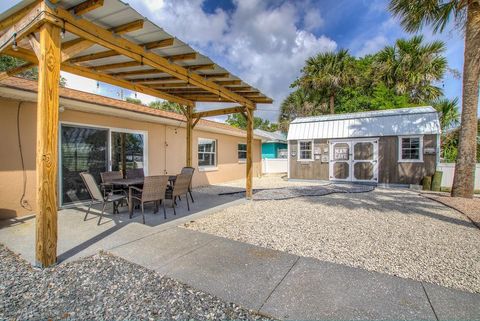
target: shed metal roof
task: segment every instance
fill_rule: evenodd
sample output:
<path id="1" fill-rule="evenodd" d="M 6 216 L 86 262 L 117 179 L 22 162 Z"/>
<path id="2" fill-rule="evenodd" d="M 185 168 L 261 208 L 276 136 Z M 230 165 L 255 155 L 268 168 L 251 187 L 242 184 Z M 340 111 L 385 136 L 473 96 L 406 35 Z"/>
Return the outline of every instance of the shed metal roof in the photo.
<path id="1" fill-rule="evenodd" d="M 333 115 L 327 115 L 297 118 L 290 125 L 287 140 L 334 138 L 378 137 L 381 136 L 414 135 L 435 134 L 440 134 L 441 130 L 438 115 L 435 109 L 430 106 L 421 107 L 405 108 L 389 110 Z"/>

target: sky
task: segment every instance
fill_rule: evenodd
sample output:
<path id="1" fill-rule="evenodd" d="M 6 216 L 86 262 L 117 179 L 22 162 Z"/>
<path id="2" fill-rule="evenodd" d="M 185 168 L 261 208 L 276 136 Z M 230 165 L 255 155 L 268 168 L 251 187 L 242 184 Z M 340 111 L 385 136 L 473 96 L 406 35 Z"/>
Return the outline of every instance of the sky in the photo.
<path id="1" fill-rule="evenodd" d="M 387 45 L 391 45 L 399 38 L 407 38 L 414 35 L 404 32 L 397 19 L 392 16 L 388 10 L 388 0 L 242 0 L 124 0 L 144 16 L 178 38 L 188 43 L 194 48 L 275 100 L 272 105 L 258 104 L 256 115 L 274 122 L 278 119 L 280 103 L 292 90 L 289 85 L 298 77 L 306 59 L 320 52 L 342 49 L 348 49 L 351 54 L 360 57 L 378 51 Z M 427 41 L 441 40 L 446 43 L 447 50 L 445 54 L 450 68 L 462 71 L 464 46 L 462 33 L 450 27 L 441 34 L 432 34 L 431 30 L 425 29 L 421 32 Z M 64 73 L 69 87 L 119 98 L 121 95 L 134 97 L 135 93 L 103 84 L 98 89 L 96 81 Z M 456 79 L 451 73 L 447 73 L 445 79 L 441 84 L 447 97 L 461 99 L 461 79 Z M 198 110 L 218 108 L 223 104 L 197 104 Z M 0 2 L 0 12 L 19 1 Z M 136 97 L 147 103 L 156 99 L 137 93 Z M 215 120 L 223 121 L 226 117 L 220 117 Z"/>

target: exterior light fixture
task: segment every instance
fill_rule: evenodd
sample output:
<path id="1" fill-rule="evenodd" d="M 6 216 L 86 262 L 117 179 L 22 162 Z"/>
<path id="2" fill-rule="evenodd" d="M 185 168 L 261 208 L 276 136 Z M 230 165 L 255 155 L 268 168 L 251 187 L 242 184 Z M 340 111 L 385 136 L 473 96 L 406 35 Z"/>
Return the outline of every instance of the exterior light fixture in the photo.
<path id="1" fill-rule="evenodd" d="M 17 51 L 19 50 L 17 43 L 17 38 L 16 40 L 17 35 L 15 32 L 13 35 L 13 39 L 12 50 Z"/>

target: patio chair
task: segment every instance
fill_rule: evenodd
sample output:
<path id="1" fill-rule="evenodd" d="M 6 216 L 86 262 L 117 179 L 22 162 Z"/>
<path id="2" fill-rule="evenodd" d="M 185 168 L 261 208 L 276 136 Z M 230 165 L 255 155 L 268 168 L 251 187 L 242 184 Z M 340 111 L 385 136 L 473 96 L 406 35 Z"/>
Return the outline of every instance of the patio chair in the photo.
<path id="1" fill-rule="evenodd" d="M 181 174 L 189 174 L 190 176 L 190 180 L 188 188 L 188 192 L 191 198 L 193 204 L 194 202 L 194 200 L 192 194 L 191 188 L 193 175 L 195 170 L 195 168 L 191 167 L 183 167 L 181 171 Z"/>
<path id="2" fill-rule="evenodd" d="M 104 194 L 105 197 L 106 193 L 111 193 L 113 194 L 118 193 L 122 193 L 126 195 L 126 194 L 125 190 L 121 189 L 115 189 L 115 186 L 110 183 L 114 180 L 121 179 L 123 178 L 122 172 L 120 171 L 112 171 L 108 172 L 101 172 L 100 174 L 102 182 L 102 187 Z"/>
<path id="3" fill-rule="evenodd" d="M 108 203 L 113 203 L 113 214 L 119 213 L 118 210 L 118 206 L 121 201 L 126 200 L 128 204 L 128 201 L 125 194 L 113 194 L 103 195 L 94 178 L 90 173 L 86 172 L 82 172 L 80 175 L 84 183 L 91 198 L 91 200 L 84 218 L 85 222 L 90 211 L 91 207 L 94 203 L 102 203 L 102 210 L 97 225 L 100 225 L 101 220 L 105 211 L 105 208 Z"/>
<path id="4" fill-rule="evenodd" d="M 166 198 L 172 200 L 172 206 L 174 211 L 174 215 L 176 215 L 176 211 L 175 207 L 176 203 L 176 198 L 185 195 L 185 199 L 186 197 L 188 211 L 190 211 L 188 196 L 188 189 L 191 179 L 191 174 L 179 174 L 176 179 L 174 185 L 172 189 L 167 191 L 167 193 Z"/>
<path id="5" fill-rule="evenodd" d="M 136 169 L 127 169 L 126 172 L 126 178 L 130 179 L 133 178 L 143 178 L 144 176 L 144 172 L 143 168 L 140 168 Z"/>
<path id="6" fill-rule="evenodd" d="M 164 216 L 165 220 L 166 218 L 165 202 L 162 202 L 165 198 L 168 181 L 168 176 L 147 176 L 145 178 L 143 188 L 139 188 L 134 186 L 129 187 L 129 192 L 131 196 L 132 202 L 136 201 L 140 202 L 142 214 L 143 224 L 145 224 L 144 208 L 144 204 L 152 201 L 155 205 L 154 213 L 158 212 L 159 203 L 162 203 L 163 207 Z"/>

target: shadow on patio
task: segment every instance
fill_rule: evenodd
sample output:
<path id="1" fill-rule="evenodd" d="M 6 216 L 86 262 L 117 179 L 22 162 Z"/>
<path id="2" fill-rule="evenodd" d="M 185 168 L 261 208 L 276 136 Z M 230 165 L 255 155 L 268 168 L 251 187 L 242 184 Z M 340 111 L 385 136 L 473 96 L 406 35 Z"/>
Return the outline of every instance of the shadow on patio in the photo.
<path id="1" fill-rule="evenodd" d="M 145 226 L 142 222 L 141 210 L 135 210 L 132 219 L 129 218 L 127 205 L 119 208 L 120 214 L 112 214 L 112 207 L 108 206 L 99 226 L 98 221 L 101 205 L 94 206 L 85 221 L 86 206 L 63 209 L 58 212 L 58 263 L 94 254 L 101 250 L 109 250 L 124 244 L 129 243 L 178 225 L 216 209 L 228 206 L 233 202 L 244 200 L 239 194 L 218 196 L 219 193 L 227 191 L 237 191 L 241 188 L 227 186 L 215 185 L 193 189 L 194 203 L 190 203 L 190 211 L 188 211 L 185 199 L 177 202 L 177 216 L 174 215 L 170 200 L 166 201 L 167 219 L 164 219 L 162 207 L 155 215 L 153 211 L 153 204 L 146 204 L 145 211 Z M 35 217 L 26 217 L 0 221 L 0 242 L 33 264 L 35 257 Z"/>

